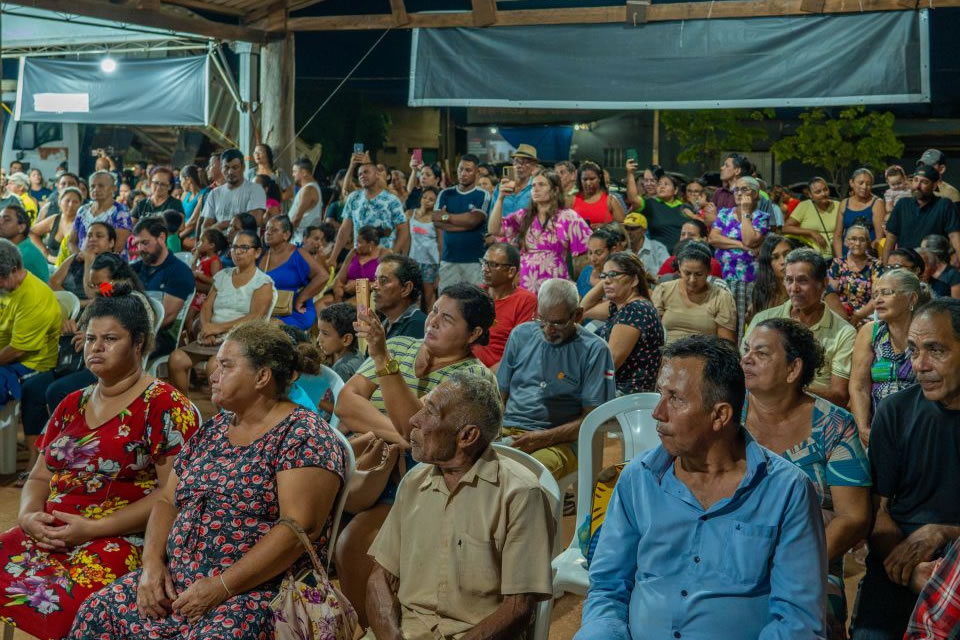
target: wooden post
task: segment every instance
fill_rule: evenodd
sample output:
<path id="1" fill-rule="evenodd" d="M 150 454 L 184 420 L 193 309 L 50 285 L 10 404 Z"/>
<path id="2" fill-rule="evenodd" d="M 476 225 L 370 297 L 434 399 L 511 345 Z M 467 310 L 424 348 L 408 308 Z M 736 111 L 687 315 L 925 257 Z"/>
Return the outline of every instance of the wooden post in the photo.
<path id="1" fill-rule="evenodd" d="M 294 36 L 289 32 L 282 38 L 270 42 L 261 49 L 260 90 L 262 110 L 261 120 L 262 140 L 273 148 L 275 165 L 290 173 L 295 158 L 294 125 L 294 73 Z"/>
<path id="2" fill-rule="evenodd" d="M 656 108 L 653 112 L 652 139 L 652 149 L 651 164 L 660 164 L 660 110 Z"/>

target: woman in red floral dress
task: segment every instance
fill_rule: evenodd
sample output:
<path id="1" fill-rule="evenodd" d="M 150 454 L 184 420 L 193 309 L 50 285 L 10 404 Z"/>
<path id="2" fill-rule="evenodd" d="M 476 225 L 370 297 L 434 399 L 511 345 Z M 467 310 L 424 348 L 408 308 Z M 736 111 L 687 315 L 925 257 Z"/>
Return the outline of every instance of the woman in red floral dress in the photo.
<path id="1" fill-rule="evenodd" d="M 213 402 L 225 410 L 203 424 L 177 457 L 169 482 L 151 514 L 143 555 L 143 566 L 89 597 L 79 610 L 70 636 L 72 640 L 219 640 L 229 638 L 244 640 L 273 640 L 275 618 L 269 604 L 278 591 L 281 575 L 304 555 L 301 544 L 288 527 L 275 525 L 280 517 L 297 521 L 315 543 L 323 560 L 331 531 L 332 507 L 342 484 L 346 450 L 330 427 L 315 414 L 290 402 L 285 395 L 296 372 L 303 369 L 306 350 L 320 356 L 311 345 L 295 345 L 283 330 L 266 321 L 250 321 L 233 328 L 217 353 L 217 368 L 211 379 Z"/>
<path id="2" fill-rule="evenodd" d="M 66 636 L 85 597 L 140 566 L 143 533 L 150 510 L 167 480 L 175 455 L 197 427 L 198 417 L 189 400 L 173 387 L 144 373 L 141 356 L 152 349 L 152 322 L 146 298 L 118 285 L 88 306 L 81 324 L 86 325 L 84 355 L 88 368 L 98 379 L 96 384 L 68 395 L 55 410 L 37 445 L 43 456 L 33 469 L 22 491 L 18 526 L 0 535 L 0 620 L 40 638 L 58 639 Z"/>

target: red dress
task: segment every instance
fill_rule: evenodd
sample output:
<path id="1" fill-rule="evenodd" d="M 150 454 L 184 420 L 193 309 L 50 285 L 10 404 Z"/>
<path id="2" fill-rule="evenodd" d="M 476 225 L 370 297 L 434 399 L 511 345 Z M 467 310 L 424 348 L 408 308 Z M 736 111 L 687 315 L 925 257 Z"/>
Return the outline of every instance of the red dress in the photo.
<path id="1" fill-rule="evenodd" d="M 86 425 L 84 409 L 93 392 L 94 386 L 70 394 L 58 405 L 37 445 L 53 475 L 44 511 L 74 513 L 99 520 L 148 495 L 157 486 L 156 461 L 175 455 L 198 427 L 198 418 L 189 400 L 171 385 L 155 380 L 123 412 L 93 430 Z M 63 552 L 50 552 L 40 549 L 17 526 L 0 535 L 0 619 L 42 639 L 62 638 L 68 633 L 80 604 L 89 595 L 139 566 L 143 540 L 141 534 L 95 539 Z"/>

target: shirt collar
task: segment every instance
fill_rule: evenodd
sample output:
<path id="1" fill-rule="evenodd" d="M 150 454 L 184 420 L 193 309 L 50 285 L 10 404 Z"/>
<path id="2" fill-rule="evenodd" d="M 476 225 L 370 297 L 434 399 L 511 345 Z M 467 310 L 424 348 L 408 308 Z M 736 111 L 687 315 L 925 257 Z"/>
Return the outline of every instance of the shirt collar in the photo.
<path id="1" fill-rule="evenodd" d="M 477 460 L 458 482 L 457 489 L 462 485 L 476 485 L 478 479 L 483 480 L 491 484 L 497 484 L 499 477 L 499 459 L 492 447 L 488 446 Z M 434 464 L 429 474 L 425 476 L 419 487 L 420 492 L 430 489 L 439 491 L 444 494 L 453 493 L 448 491 L 439 468 Z"/>
<path id="2" fill-rule="evenodd" d="M 758 445 L 749 432 L 740 424 L 739 429 L 746 445 L 746 457 L 747 469 L 743 479 L 740 484 L 741 487 L 749 486 L 760 473 L 765 471 L 770 461 L 771 452 Z M 641 457 L 641 465 L 656 477 L 657 483 L 661 484 L 664 476 L 676 460 L 661 444 Z"/>
<path id="3" fill-rule="evenodd" d="M 387 330 L 412 316 L 420 307 L 415 303 L 412 303 L 395 321 L 391 322 L 386 317 L 383 323 L 386 330 Z"/>

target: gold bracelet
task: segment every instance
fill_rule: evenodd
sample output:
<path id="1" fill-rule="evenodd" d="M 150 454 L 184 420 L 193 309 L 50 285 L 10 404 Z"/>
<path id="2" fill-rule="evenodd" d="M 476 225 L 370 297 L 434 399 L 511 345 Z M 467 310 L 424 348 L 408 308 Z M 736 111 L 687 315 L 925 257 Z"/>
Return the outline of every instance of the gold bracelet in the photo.
<path id="1" fill-rule="evenodd" d="M 219 576 L 222 585 L 230 598 L 234 595 L 227 586 L 225 582 L 223 577 L 223 573 L 222 572 Z"/>

